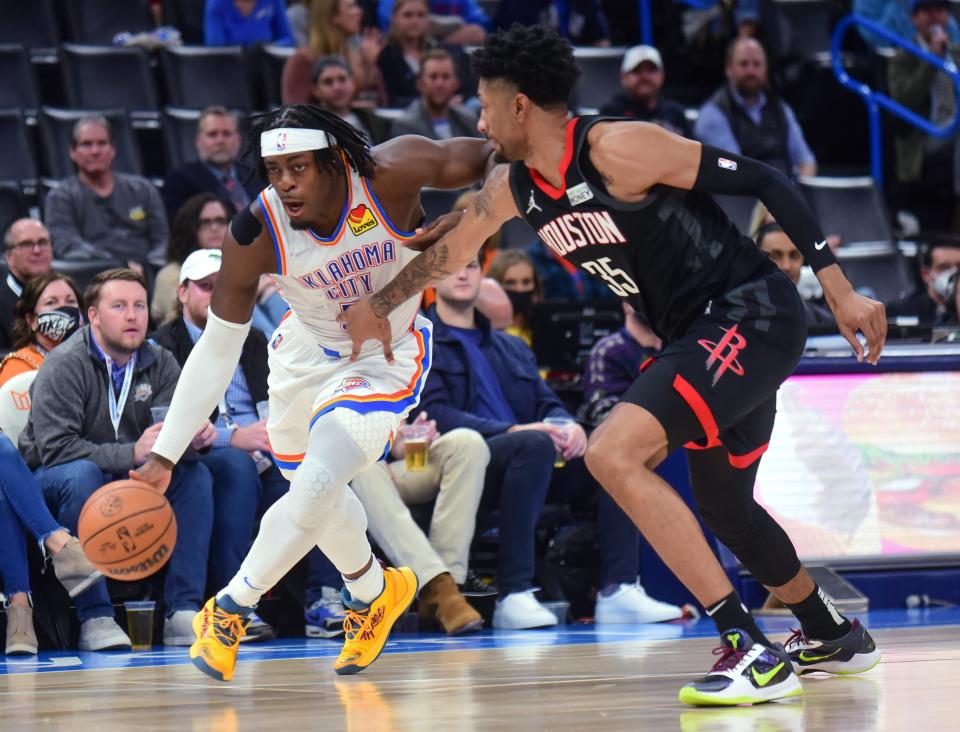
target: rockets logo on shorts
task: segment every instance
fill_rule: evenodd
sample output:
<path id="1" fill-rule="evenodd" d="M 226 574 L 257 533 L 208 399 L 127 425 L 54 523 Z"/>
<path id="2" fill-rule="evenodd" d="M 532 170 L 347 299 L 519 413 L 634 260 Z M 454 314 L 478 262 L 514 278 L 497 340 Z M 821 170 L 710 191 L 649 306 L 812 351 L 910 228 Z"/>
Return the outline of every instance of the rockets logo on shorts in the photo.
<path id="1" fill-rule="evenodd" d="M 358 236 L 376 227 L 378 223 L 371 210 L 361 203 L 349 212 L 347 218 L 347 222 L 354 235 Z"/>
<path id="2" fill-rule="evenodd" d="M 364 378 L 360 377 L 345 377 L 334 392 L 335 393 L 343 393 L 363 388 L 370 389 L 372 388 L 370 382 Z"/>

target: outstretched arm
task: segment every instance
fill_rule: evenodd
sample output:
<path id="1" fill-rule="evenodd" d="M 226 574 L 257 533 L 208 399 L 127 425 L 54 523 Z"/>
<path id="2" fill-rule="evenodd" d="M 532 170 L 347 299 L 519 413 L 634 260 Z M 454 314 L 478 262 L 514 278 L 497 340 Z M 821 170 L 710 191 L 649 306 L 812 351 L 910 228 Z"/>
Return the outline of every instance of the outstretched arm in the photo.
<path id="1" fill-rule="evenodd" d="M 457 272 L 473 260 L 485 240 L 499 229 L 504 222 L 518 214 L 509 187 L 507 165 L 500 165 L 495 168 L 482 189 L 459 223 L 435 244 L 410 262 L 382 289 L 338 316 L 338 320 L 347 324 L 347 328 L 353 342 L 352 361 L 357 358 L 364 342 L 368 340 L 381 340 L 387 360 L 393 362 L 390 327 L 386 317 L 397 306 L 448 276 Z"/>
<path id="2" fill-rule="evenodd" d="M 762 201 L 817 274 L 841 332 L 851 345 L 860 361 L 864 358 L 864 351 L 855 334 L 859 330 L 866 336 L 869 350 L 868 362 L 876 364 L 886 337 L 886 319 L 883 304 L 857 294 L 841 271 L 811 210 L 796 187 L 780 172 L 758 161 L 681 138 L 654 125 L 639 123 L 612 123 L 591 133 L 591 157 L 612 195 L 625 201 L 640 200 L 653 185 L 660 183 L 679 188 L 720 194 L 753 196 Z"/>
<path id="3" fill-rule="evenodd" d="M 207 418 L 224 394 L 235 371 L 243 345 L 250 328 L 250 319 L 255 302 L 260 274 L 275 271 L 272 242 L 264 228 L 251 240 L 237 233 L 241 239 L 250 243 L 241 247 L 231 230 L 227 232 L 222 251 L 223 258 L 219 276 L 214 289 L 206 327 L 183 367 L 166 419 L 148 460 L 140 470 L 131 473 L 131 478 L 146 481 L 162 491 L 166 487 L 173 466 L 180 458 L 199 427 Z M 232 230 L 243 214 L 239 214 L 231 225 Z M 251 206 L 260 216 L 258 203 Z"/>

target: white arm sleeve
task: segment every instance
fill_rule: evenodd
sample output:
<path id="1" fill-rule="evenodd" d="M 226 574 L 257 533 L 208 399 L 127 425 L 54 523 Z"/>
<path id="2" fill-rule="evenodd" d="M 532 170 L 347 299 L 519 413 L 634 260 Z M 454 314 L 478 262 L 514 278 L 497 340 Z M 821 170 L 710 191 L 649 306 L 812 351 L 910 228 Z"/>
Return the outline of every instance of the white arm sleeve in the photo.
<path id="1" fill-rule="evenodd" d="M 208 315 L 206 327 L 183 367 L 171 404 L 152 452 L 176 464 L 185 451 L 202 424 L 206 421 L 225 393 L 236 369 L 251 323 L 238 324 L 222 320 L 210 309 Z"/>

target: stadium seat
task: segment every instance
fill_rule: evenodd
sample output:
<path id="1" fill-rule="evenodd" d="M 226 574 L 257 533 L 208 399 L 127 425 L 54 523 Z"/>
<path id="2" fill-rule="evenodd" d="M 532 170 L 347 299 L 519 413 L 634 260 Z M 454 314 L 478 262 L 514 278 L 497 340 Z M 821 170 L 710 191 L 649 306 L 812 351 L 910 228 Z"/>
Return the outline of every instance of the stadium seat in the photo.
<path id="1" fill-rule="evenodd" d="M 0 149 L 4 150 L 0 158 L 0 180 L 13 180 L 29 186 L 35 184 L 37 176 L 37 168 L 33 153 L 33 147 L 31 143 L 23 113 L 17 109 L 0 110 Z"/>
<path id="2" fill-rule="evenodd" d="M 189 45 L 203 45 L 204 41 L 203 23 L 204 19 L 205 0 L 162 0 L 162 8 L 163 24 L 173 26 L 179 30 L 184 44 Z"/>
<path id="3" fill-rule="evenodd" d="M 151 30 L 154 26 L 148 0 L 69 0 L 62 3 L 67 26 L 66 35 L 72 42 L 86 44 L 111 44 L 118 33 L 125 32 L 136 33 Z"/>
<path id="4" fill-rule="evenodd" d="M 146 54 L 142 49 L 134 47 L 94 46 L 71 44 L 63 44 L 62 49 L 62 63 L 68 104 L 73 107 L 88 109 L 107 108 L 123 108 L 129 113 L 149 113 L 155 117 L 158 109 L 158 99 Z"/>
<path id="5" fill-rule="evenodd" d="M 0 180 L 0 235 L 6 232 L 7 228 L 17 219 L 27 216 L 29 212 L 26 200 L 17 181 L 9 180 Z"/>
<path id="6" fill-rule="evenodd" d="M 60 179 L 74 174 L 74 167 L 69 156 L 72 128 L 77 121 L 89 115 L 100 115 L 106 117 L 111 124 L 116 152 L 114 171 L 141 174 L 141 165 L 139 152 L 128 116 L 123 110 L 79 110 L 42 107 L 38 118 L 45 174 L 54 179 Z"/>
<path id="7" fill-rule="evenodd" d="M 19 108 L 32 115 L 37 111 L 39 96 L 35 77 L 28 53 L 23 45 L 2 44 L 0 48 L 0 78 L 3 82 L 0 86 L 0 109 Z"/>
<path id="8" fill-rule="evenodd" d="M 57 272 L 69 275 L 82 291 L 88 286 L 96 274 L 106 270 L 126 267 L 127 263 L 121 260 L 113 259 L 81 260 L 53 259 L 52 269 Z"/>
<path id="9" fill-rule="evenodd" d="M 4 2 L 2 22 L 0 22 L 0 44 L 21 44 L 28 48 L 43 48 L 50 49 L 56 47 L 61 41 L 53 7 L 52 0 L 32 0 L 28 2 Z"/>
<path id="10" fill-rule="evenodd" d="M 842 269 L 855 288 L 886 303 L 905 297 L 916 289 L 906 260 L 897 247 L 886 241 L 877 241 L 842 246 L 836 253 Z"/>
<path id="11" fill-rule="evenodd" d="M 259 72 L 258 84 L 261 97 L 258 101 L 258 106 L 264 108 L 276 108 L 282 104 L 281 95 L 281 81 L 283 68 L 287 60 L 292 56 L 296 49 L 292 47 L 280 46 L 270 44 L 261 46 L 253 52 L 258 55 L 254 62 L 254 66 Z"/>
<path id="12" fill-rule="evenodd" d="M 622 89 L 620 82 L 620 66 L 626 49 L 620 48 L 595 48 L 579 47 L 574 49 L 575 60 L 581 72 L 574 91 L 575 106 L 582 111 L 598 109 Z"/>
<path id="13" fill-rule="evenodd" d="M 809 58 L 820 53 L 829 52 L 831 45 L 831 33 L 833 26 L 835 4 L 830 0 L 767 0 L 761 3 L 761 21 L 768 34 L 770 55 L 775 59 L 788 59 Z"/>
<path id="14" fill-rule="evenodd" d="M 166 156 L 168 169 L 173 168 L 197 159 L 195 140 L 197 132 L 197 124 L 202 111 L 198 109 L 186 109 L 167 107 L 162 112 L 161 123 L 163 134 L 164 148 Z"/>
<path id="15" fill-rule="evenodd" d="M 163 70 L 167 86 L 169 99 L 172 106 L 188 108 L 203 108 L 209 105 L 222 105 L 228 108 L 249 111 L 252 107 L 247 71 L 242 50 L 238 47 L 180 47 L 163 49 L 161 57 Z"/>
<path id="16" fill-rule="evenodd" d="M 845 243 L 882 241 L 892 243 L 893 239 L 889 214 L 882 196 L 871 177 L 800 177 L 799 182 L 800 187 L 824 231 L 828 234 L 839 234 Z"/>

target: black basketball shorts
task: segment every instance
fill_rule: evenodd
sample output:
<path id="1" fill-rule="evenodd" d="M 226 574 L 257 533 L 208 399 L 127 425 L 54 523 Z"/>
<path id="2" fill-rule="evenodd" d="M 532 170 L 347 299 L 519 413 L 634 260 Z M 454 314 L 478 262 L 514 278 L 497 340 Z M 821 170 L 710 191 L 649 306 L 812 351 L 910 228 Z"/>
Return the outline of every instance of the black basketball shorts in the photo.
<path id="1" fill-rule="evenodd" d="M 707 304 L 705 311 L 681 337 L 641 366 L 641 374 L 621 400 L 641 406 L 655 416 L 666 431 L 670 451 L 682 446 L 692 449 L 726 448 L 732 466 L 743 469 L 753 464 L 766 449 L 773 427 L 778 386 L 792 373 L 803 352 L 806 338 L 806 322 L 803 304 L 792 281 L 779 270 L 755 278 Z"/>

